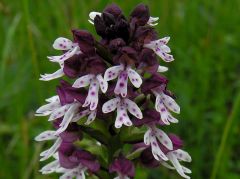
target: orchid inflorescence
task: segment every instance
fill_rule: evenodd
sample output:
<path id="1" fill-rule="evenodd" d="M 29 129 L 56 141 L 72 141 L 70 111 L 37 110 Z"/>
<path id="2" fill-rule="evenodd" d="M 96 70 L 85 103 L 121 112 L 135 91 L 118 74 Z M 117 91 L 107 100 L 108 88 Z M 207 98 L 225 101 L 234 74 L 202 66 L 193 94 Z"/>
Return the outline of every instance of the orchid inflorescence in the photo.
<path id="1" fill-rule="evenodd" d="M 47 104 L 39 108 L 35 114 L 39 116 L 49 116 L 49 121 L 52 121 L 55 130 L 47 130 L 38 135 L 35 139 L 39 141 L 54 140 L 54 145 L 40 154 L 42 161 L 51 158 L 55 159 L 40 170 L 44 175 L 55 172 L 62 173 L 60 179 L 78 178 L 77 179 L 85 178 L 85 174 L 95 176 L 99 178 L 116 178 L 121 179 L 134 178 L 136 165 L 153 168 L 162 165 L 170 169 L 175 169 L 183 178 L 190 178 L 187 174 L 192 173 L 189 169 L 181 165 L 180 161 L 191 162 L 190 154 L 181 149 L 183 145 L 182 140 L 174 134 L 167 134 L 161 129 L 165 126 L 179 122 L 171 113 L 180 113 L 180 108 L 175 101 L 175 96 L 167 89 L 168 79 L 161 74 L 169 69 L 159 65 L 158 56 L 165 62 L 170 62 L 174 60 L 170 49 L 167 45 L 169 37 L 158 39 L 153 26 L 157 25 L 158 17 L 150 17 L 148 6 L 141 4 L 137 5 L 131 13 L 129 19 L 125 18 L 120 8 L 116 4 L 111 4 L 104 9 L 102 13 L 92 11 L 89 15 L 89 22 L 94 25 L 97 34 L 102 38 L 99 42 L 90 33 L 84 30 L 72 29 L 73 41 L 63 37 L 57 38 L 53 44 L 53 48 L 62 51 L 63 55 L 47 57 L 50 61 L 59 64 L 60 69 L 53 73 L 41 75 L 40 80 L 47 81 L 65 76 L 74 80 L 72 84 L 62 79 L 57 87 L 57 95 L 46 99 Z"/>

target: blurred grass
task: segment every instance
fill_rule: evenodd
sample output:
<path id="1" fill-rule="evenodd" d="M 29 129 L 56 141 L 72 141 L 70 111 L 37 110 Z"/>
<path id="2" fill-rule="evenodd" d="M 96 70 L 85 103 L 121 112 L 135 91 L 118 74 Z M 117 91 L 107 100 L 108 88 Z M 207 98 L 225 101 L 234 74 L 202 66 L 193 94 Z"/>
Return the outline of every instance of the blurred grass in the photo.
<path id="1" fill-rule="evenodd" d="M 160 20 L 157 29 L 160 36 L 171 36 L 170 45 L 176 60 L 167 66 L 171 68 L 167 75 L 170 80 L 169 88 L 178 95 L 178 102 L 182 107 L 179 124 L 170 126 L 169 130 L 178 134 L 185 140 L 185 148 L 192 155 L 193 161 L 189 166 L 193 171 L 192 178 L 197 179 L 207 178 L 230 179 L 240 178 L 240 144 L 239 140 L 240 130 L 239 124 L 240 112 L 239 106 L 240 84 L 240 20 L 239 16 L 240 8 L 240 1 L 236 0 L 227 1 L 223 0 L 165 0 L 123 1 L 114 1 L 128 14 L 134 6 L 140 2 L 144 2 L 150 6 L 152 16 L 159 16 Z M 87 21 L 89 11 L 100 11 L 112 1 L 102 0 L 70 0 L 66 1 L 60 0 L 0 0 L 0 7 L 0 113 L 0 179 L 26 178 L 55 178 L 51 176 L 43 176 L 38 173 L 39 165 L 38 154 L 44 146 L 36 143 L 32 140 L 38 133 L 50 127 L 46 120 L 34 117 L 34 110 L 40 105 L 44 103 L 44 99 L 54 94 L 57 81 L 49 82 L 38 82 L 39 73 L 52 72 L 57 68 L 54 64 L 49 63 L 45 56 L 57 53 L 50 47 L 56 37 L 61 36 L 71 37 L 70 28 L 77 28 L 86 29 L 94 33 L 94 29 Z M 137 178 L 147 178 L 151 179 L 164 178 L 181 178 L 175 173 L 163 167 L 153 170 L 138 169 Z"/>

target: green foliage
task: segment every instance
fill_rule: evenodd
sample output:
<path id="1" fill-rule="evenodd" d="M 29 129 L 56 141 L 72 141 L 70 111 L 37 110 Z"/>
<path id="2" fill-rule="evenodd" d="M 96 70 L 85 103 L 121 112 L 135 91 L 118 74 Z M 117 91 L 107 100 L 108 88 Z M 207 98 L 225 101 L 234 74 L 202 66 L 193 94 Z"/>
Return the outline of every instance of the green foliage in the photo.
<path id="1" fill-rule="evenodd" d="M 176 94 L 181 108 L 180 123 L 166 128 L 182 137 L 185 141 L 185 149 L 192 155 L 193 161 L 189 166 L 192 170 L 192 179 L 210 178 L 214 179 L 239 178 L 240 171 L 239 154 L 240 144 L 239 140 L 240 130 L 239 126 L 240 80 L 240 20 L 239 16 L 240 8 L 240 1 L 236 0 L 227 1 L 221 0 L 141 0 L 128 1 L 118 0 L 116 2 L 128 14 L 133 7 L 140 2 L 147 3 L 150 7 L 152 16 L 159 16 L 160 20 L 157 29 L 160 37 L 171 35 L 170 47 L 176 60 L 172 63 L 168 64 L 170 71 L 166 73 L 170 80 L 169 88 Z M 51 143 L 37 144 L 33 139 L 38 133 L 51 127 L 45 118 L 34 118 L 34 110 L 44 102 L 44 98 L 52 96 L 55 92 L 55 86 L 58 80 L 50 82 L 42 82 L 38 81 L 40 73 L 53 72 L 57 67 L 46 59 L 46 56 L 57 53 L 50 46 L 57 36 L 71 37 L 71 28 L 77 28 L 86 29 L 94 33 L 94 27 L 88 23 L 88 12 L 93 11 L 100 11 L 108 4 L 112 2 L 107 0 L 10 0 L 1 0 L 0 5 L 0 112 L 0 178 L 6 179 L 19 178 L 25 179 L 30 178 L 55 178 L 55 175 L 43 176 L 38 172 L 39 168 L 38 155 L 41 150 Z M 177 174 L 162 167 L 152 170 L 143 169 L 139 166 L 136 177 L 153 179 L 164 178 L 180 178 Z"/>

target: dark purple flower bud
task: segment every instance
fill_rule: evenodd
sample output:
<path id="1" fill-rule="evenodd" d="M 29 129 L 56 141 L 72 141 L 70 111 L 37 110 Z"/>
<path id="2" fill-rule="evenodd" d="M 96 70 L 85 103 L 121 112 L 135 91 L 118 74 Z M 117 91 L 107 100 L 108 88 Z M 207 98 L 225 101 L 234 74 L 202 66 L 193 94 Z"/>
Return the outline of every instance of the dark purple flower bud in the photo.
<path id="1" fill-rule="evenodd" d="M 75 99 L 81 103 L 83 104 L 85 100 L 87 92 L 83 89 L 80 88 L 80 89 L 73 88 L 69 83 L 63 80 L 60 81 L 60 86 L 57 87 L 57 92 L 60 99 L 61 104 L 63 105 L 68 104 L 74 102 L 74 98 Z"/>
<path id="2" fill-rule="evenodd" d="M 86 57 L 84 54 L 78 54 L 80 55 L 75 55 L 67 60 L 65 61 L 64 62 L 64 66 L 63 70 L 65 75 L 71 78 L 75 78 L 79 76 L 84 72 L 85 72 L 84 66 L 84 62 Z"/>
<path id="3" fill-rule="evenodd" d="M 132 48 L 128 46 L 126 46 L 119 49 L 118 53 L 113 59 L 114 63 L 118 64 L 121 63 L 127 65 L 132 65 L 136 63 L 137 61 L 137 52 Z"/>
<path id="4" fill-rule="evenodd" d="M 92 35 L 87 31 L 83 30 L 75 30 L 77 29 L 73 30 L 72 31 L 74 37 L 74 41 L 78 43 L 79 46 L 81 51 L 85 54 L 90 55 L 90 56 L 95 54 L 94 39 Z"/>
<path id="5" fill-rule="evenodd" d="M 129 38 L 130 33 L 129 26 L 129 25 L 126 19 L 121 17 L 119 17 L 116 22 L 115 29 L 116 29 L 117 37 L 121 37 L 125 41 L 127 42 Z"/>
<path id="6" fill-rule="evenodd" d="M 131 161 L 127 159 L 123 156 L 119 156 L 118 158 L 114 160 L 112 164 L 110 165 L 109 170 L 110 173 L 116 172 L 119 173 L 124 176 L 134 177 L 135 173 L 135 170 L 134 165 Z"/>
<path id="7" fill-rule="evenodd" d="M 68 168 L 66 169 L 71 169 L 77 166 L 80 163 L 77 161 L 71 161 L 69 157 L 70 157 L 73 152 L 74 152 L 75 148 L 72 143 L 64 142 L 62 142 L 58 150 L 59 160 L 61 167 Z"/>
<path id="8" fill-rule="evenodd" d="M 119 7 L 118 5 L 117 7 L 117 5 L 113 3 L 114 4 L 109 5 L 105 8 L 103 12 L 106 12 L 111 14 L 116 18 L 121 15 L 122 15 L 122 11 Z"/>
<path id="9" fill-rule="evenodd" d="M 106 69 L 106 65 L 102 59 L 97 55 L 94 56 L 88 59 L 87 66 L 86 65 L 86 70 L 87 74 L 96 74 L 94 75 L 102 74 L 104 73 Z"/>
<path id="10" fill-rule="evenodd" d="M 89 152 L 84 150 L 79 149 L 75 151 L 74 151 L 72 155 L 69 158 L 70 161 L 75 162 L 81 163 L 82 165 L 86 167 L 92 172 L 96 172 L 100 169 L 100 165 L 96 159 L 96 157 Z"/>
<path id="11" fill-rule="evenodd" d="M 171 140 L 173 144 L 173 150 L 175 150 L 179 149 L 183 147 L 183 142 L 177 135 L 173 134 L 170 134 L 168 135 Z"/>
<path id="12" fill-rule="evenodd" d="M 96 172 L 100 169 L 100 165 L 96 159 L 97 158 L 90 153 L 90 152 L 80 149 L 78 149 L 71 144 L 67 143 L 62 143 L 59 149 L 59 157 L 60 165 L 65 168 L 70 169 L 75 167 L 79 165 L 80 164 L 87 168 L 92 172 Z"/>
<path id="13" fill-rule="evenodd" d="M 73 143 L 73 142 L 78 140 L 82 138 L 82 135 L 79 130 L 79 132 L 71 132 L 65 131 L 60 134 L 59 135 L 64 142 L 66 142 Z"/>
<path id="14" fill-rule="evenodd" d="M 145 65 L 151 66 L 155 65 L 159 66 L 157 58 L 155 53 L 150 49 L 144 48 L 141 52 L 139 56 L 139 62 L 142 63 L 147 64 Z"/>
<path id="15" fill-rule="evenodd" d="M 141 50 L 142 50 L 144 44 L 150 43 L 152 40 L 156 40 L 157 38 L 157 33 L 153 28 L 146 26 L 141 26 L 137 28 L 135 33 L 134 34 L 132 43 L 131 41 L 131 46 L 135 48 L 135 49 L 140 51 Z"/>
<path id="16" fill-rule="evenodd" d="M 74 99 L 67 91 L 67 87 L 68 88 L 72 86 L 67 82 L 63 80 L 62 81 L 61 79 L 60 84 L 61 85 L 57 86 L 57 93 L 60 99 L 61 104 L 64 105 L 70 103 L 71 103 L 75 100 Z"/>
<path id="17" fill-rule="evenodd" d="M 138 127 L 139 126 L 145 125 L 156 124 L 164 125 L 164 123 L 159 119 L 161 119 L 160 114 L 160 113 L 153 109 L 146 109 L 145 111 L 144 109 L 143 115 L 143 119 L 140 120 L 135 118 L 133 119 L 132 120 L 133 124 Z"/>
<path id="18" fill-rule="evenodd" d="M 149 9 L 148 6 L 147 6 L 143 4 L 138 4 L 140 5 L 137 5 L 130 15 L 131 19 L 130 17 L 130 23 L 135 25 L 136 24 L 138 26 L 144 26 L 148 21 L 150 17 Z"/>
<path id="19" fill-rule="evenodd" d="M 111 31 L 109 30 L 114 31 L 113 27 L 112 29 L 111 26 L 112 28 L 114 24 L 115 26 L 115 19 L 113 15 L 109 13 L 105 12 L 103 12 L 102 15 L 103 21 L 104 21 L 106 26 L 110 26 L 110 28 L 107 30 Z"/>
<path id="20" fill-rule="evenodd" d="M 95 29 L 98 35 L 104 38 L 106 35 L 106 31 L 107 25 L 106 27 L 105 23 L 102 18 L 98 15 L 94 18 L 94 23 Z"/>
<path id="21" fill-rule="evenodd" d="M 112 53 L 116 53 L 118 50 L 120 48 L 126 45 L 126 44 L 123 39 L 119 38 L 117 38 L 112 40 L 111 40 L 109 44 L 109 49 L 110 49 Z"/>
<path id="22" fill-rule="evenodd" d="M 144 81 L 142 87 L 142 92 L 145 93 L 151 93 L 151 90 L 155 88 L 164 85 L 162 86 L 166 86 L 166 85 L 168 82 L 167 78 L 157 73 L 154 74 L 149 78 Z"/>
<path id="23" fill-rule="evenodd" d="M 138 68 L 142 69 L 142 70 L 150 73 L 153 74 L 157 72 L 159 65 L 157 58 L 155 54 L 152 50 L 144 48 L 141 52 L 138 58 L 139 62 Z"/>

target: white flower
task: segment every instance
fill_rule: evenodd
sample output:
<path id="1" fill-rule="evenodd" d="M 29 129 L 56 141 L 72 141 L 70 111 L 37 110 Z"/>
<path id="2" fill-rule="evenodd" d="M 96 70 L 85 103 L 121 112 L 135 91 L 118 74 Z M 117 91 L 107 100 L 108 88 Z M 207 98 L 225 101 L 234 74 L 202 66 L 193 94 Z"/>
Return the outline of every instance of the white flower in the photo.
<path id="1" fill-rule="evenodd" d="M 79 47 L 77 43 L 74 43 L 70 40 L 66 38 L 60 37 L 56 39 L 53 44 L 53 48 L 57 50 L 60 50 L 66 52 L 62 55 L 58 56 L 49 56 L 48 58 L 50 61 L 59 63 L 60 67 L 60 69 L 55 72 L 51 74 L 47 74 L 41 75 L 41 76 L 40 80 L 47 81 L 61 77 L 64 75 L 63 69 L 64 61 L 70 58 L 76 54 L 80 54 L 81 52 Z"/>
<path id="2" fill-rule="evenodd" d="M 59 126 L 60 126 L 58 129 L 55 134 L 57 135 L 64 131 L 68 127 L 69 123 L 76 120 L 76 119 L 79 115 L 79 108 L 81 105 L 79 102 L 75 101 L 72 103 L 66 104 L 62 106 L 61 106 L 60 102 L 59 97 L 55 96 L 49 99 L 47 101 L 51 103 L 44 105 L 38 109 L 37 108 L 36 115 L 38 115 L 45 116 L 50 115 L 48 121 L 52 121 L 58 119 L 58 118 L 63 117 L 63 119 Z"/>
<path id="3" fill-rule="evenodd" d="M 101 90 L 104 94 L 107 91 L 108 87 L 108 82 L 103 79 L 102 75 L 99 74 L 96 76 L 92 74 L 90 74 L 81 77 L 74 82 L 73 87 L 78 88 L 85 87 L 89 85 L 90 85 L 87 97 L 83 105 L 81 106 L 86 107 L 90 105 L 90 110 L 94 110 L 97 108 L 98 102 L 98 96 L 99 86 Z"/>
<path id="4" fill-rule="evenodd" d="M 126 97 L 127 93 L 128 78 L 129 78 L 134 87 L 138 88 L 141 86 L 142 82 L 141 76 L 134 70 L 129 67 L 128 66 L 125 70 L 124 67 L 125 66 L 121 64 L 121 65 L 111 67 L 107 69 L 104 75 L 104 79 L 107 81 L 109 81 L 117 78 L 118 76 L 118 80 L 116 86 L 114 90 L 114 93 L 117 95 L 121 94 L 122 97 Z"/>
<path id="5" fill-rule="evenodd" d="M 164 38 L 157 40 L 152 41 L 149 43 L 144 45 L 145 48 L 147 48 L 151 49 L 160 57 L 166 62 L 170 62 L 174 60 L 173 56 L 169 54 L 167 54 L 171 52 L 170 48 L 166 45 L 170 39 L 170 37 L 164 37 Z"/>
<path id="6" fill-rule="evenodd" d="M 76 177 L 78 179 L 85 179 L 85 171 L 88 169 L 80 164 L 76 167 L 72 169 L 67 169 L 60 166 L 60 164 L 59 159 L 57 153 L 55 153 L 54 156 L 55 160 L 44 166 L 40 171 L 43 174 L 48 174 L 56 172 L 57 173 L 63 173 L 63 175 L 58 179 L 71 179 Z"/>
<path id="7" fill-rule="evenodd" d="M 157 24 L 159 23 L 155 22 L 159 20 L 159 17 L 151 17 L 151 15 L 147 23 L 147 24 L 151 26 L 154 26 L 159 25 Z"/>
<path id="8" fill-rule="evenodd" d="M 171 151 L 166 154 L 169 160 L 173 165 L 174 166 L 172 166 L 167 163 L 163 161 L 160 162 L 162 165 L 170 169 L 176 169 L 177 172 L 183 177 L 187 179 L 190 179 L 190 177 L 185 174 L 191 174 L 191 170 L 181 165 L 179 161 L 190 162 L 192 161 L 191 157 L 187 152 L 180 149 L 173 151 Z"/>
<path id="9" fill-rule="evenodd" d="M 89 14 L 89 18 L 91 19 L 87 20 L 92 24 L 94 24 L 94 20 L 97 15 L 101 16 L 102 13 L 98 12 L 90 12 Z"/>
<path id="10" fill-rule="evenodd" d="M 160 66 L 160 64 L 157 70 L 157 72 L 161 72 L 160 73 L 168 71 L 168 68 L 164 66 Z"/>
<path id="11" fill-rule="evenodd" d="M 142 119 L 143 116 L 141 111 L 137 104 L 129 99 L 126 98 L 122 99 L 120 97 L 116 97 L 116 98 L 110 100 L 105 103 L 104 104 L 102 108 L 103 113 L 108 113 L 114 111 L 117 107 L 117 116 L 115 122 L 115 127 L 117 128 L 121 128 L 123 124 L 127 126 L 132 126 L 132 123 L 128 116 L 127 111 L 128 111 L 134 116 L 137 118 Z"/>
<path id="12" fill-rule="evenodd" d="M 146 132 L 144 136 L 144 143 L 149 146 L 150 145 L 151 145 L 152 153 L 155 159 L 159 161 L 163 160 L 166 161 L 168 160 L 168 158 L 162 151 L 158 143 L 159 142 L 163 145 L 168 149 L 171 150 L 173 149 L 173 145 L 171 140 L 165 132 L 160 129 L 159 129 L 155 126 L 149 126 L 149 128 Z"/>
<path id="13" fill-rule="evenodd" d="M 162 92 L 161 90 L 155 89 L 156 90 L 152 90 L 155 96 L 156 96 L 155 109 L 160 113 L 161 117 L 161 119 L 165 124 L 170 125 L 170 121 L 172 123 L 177 123 L 178 121 L 177 119 L 173 117 L 169 111 L 169 110 L 176 113 L 180 113 L 180 108 L 178 104 L 176 103 L 174 99 L 167 95 Z"/>
<path id="14" fill-rule="evenodd" d="M 58 149 L 62 142 L 62 139 L 54 133 L 56 132 L 54 131 L 47 130 L 49 131 L 45 131 L 41 133 L 37 136 L 35 138 L 36 141 L 42 141 L 51 140 L 55 140 L 54 144 L 48 149 L 40 153 L 41 158 L 40 161 L 42 161 L 46 160 L 55 154 L 55 153 Z"/>

